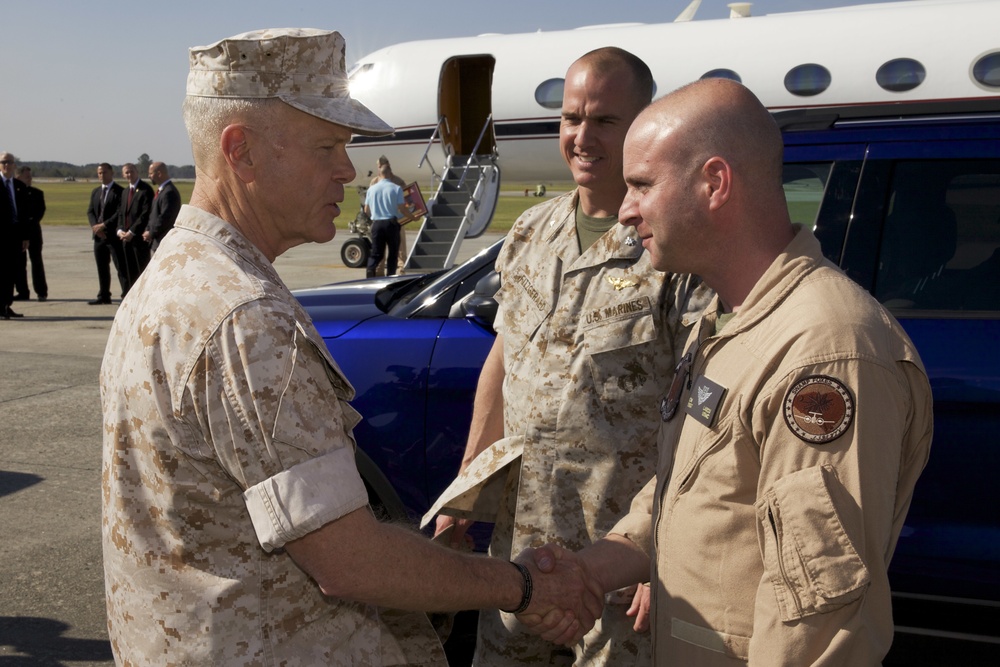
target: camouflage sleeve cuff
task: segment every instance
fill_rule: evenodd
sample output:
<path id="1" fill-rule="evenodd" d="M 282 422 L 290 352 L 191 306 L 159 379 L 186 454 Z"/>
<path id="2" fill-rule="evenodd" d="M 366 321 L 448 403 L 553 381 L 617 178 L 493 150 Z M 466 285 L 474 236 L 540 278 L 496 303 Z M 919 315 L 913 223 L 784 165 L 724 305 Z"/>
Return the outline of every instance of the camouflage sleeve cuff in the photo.
<path id="1" fill-rule="evenodd" d="M 499 335 L 503 335 L 504 331 L 503 324 L 505 320 L 503 302 L 499 299 L 497 299 L 498 306 L 493 325 L 495 332 Z"/>
<path id="2" fill-rule="evenodd" d="M 269 552 L 282 547 L 288 542 L 298 539 L 330 522 L 366 505 L 368 501 L 367 491 L 357 471 L 353 449 L 344 447 L 291 467 L 247 489 L 243 496 L 259 542 L 264 550 Z"/>

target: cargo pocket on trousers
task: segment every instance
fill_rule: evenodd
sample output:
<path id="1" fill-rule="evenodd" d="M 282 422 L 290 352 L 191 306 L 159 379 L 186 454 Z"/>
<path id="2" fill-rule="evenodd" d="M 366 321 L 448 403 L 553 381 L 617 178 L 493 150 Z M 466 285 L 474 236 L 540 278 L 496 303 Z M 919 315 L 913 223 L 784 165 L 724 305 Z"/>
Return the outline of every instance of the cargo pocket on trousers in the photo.
<path id="1" fill-rule="evenodd" d="M 833 611 L 860 598 L 871 579 L 869 573 L 845 529 L 832 498 L 847 492 L 830 493 L 840 482 L 832 466 L 824 465 L 797 471 L 777 481 L 755 504 L 758 521 L 758 535 L 765 571 L 773 586 L 781 619 L 787 622 L 815 614 Z"/>

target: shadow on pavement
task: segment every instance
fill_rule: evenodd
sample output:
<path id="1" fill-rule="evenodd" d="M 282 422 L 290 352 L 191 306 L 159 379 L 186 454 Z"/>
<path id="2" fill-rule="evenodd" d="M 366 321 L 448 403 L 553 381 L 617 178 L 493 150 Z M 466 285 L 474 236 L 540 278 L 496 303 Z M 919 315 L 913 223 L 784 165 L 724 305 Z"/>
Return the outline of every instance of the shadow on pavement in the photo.
<path id="1" fill-rule="evenodd" d="M 107 640 L 78 639 L 61 636 L 71 627 L 67 624 L 53 619 L 33 617 L 0 617 L 0 647 L 10 647 L 21 656 L 0 656 L 0 666 L 5 667 L 38 666 L 43 665 L 57 667 L 64 664 L 86 662 L 111 661 L 113 656 L 110 644 Z"/>
<path id="2" fill-rule="evenodd" d="M 38 475 L 27 473 L 22 473 L 0 470 L 0 497 L 12 494 L 41 482 L 45 479 Z M 0 637 L 2 637 L 2 631 L 0 631 Z"/>

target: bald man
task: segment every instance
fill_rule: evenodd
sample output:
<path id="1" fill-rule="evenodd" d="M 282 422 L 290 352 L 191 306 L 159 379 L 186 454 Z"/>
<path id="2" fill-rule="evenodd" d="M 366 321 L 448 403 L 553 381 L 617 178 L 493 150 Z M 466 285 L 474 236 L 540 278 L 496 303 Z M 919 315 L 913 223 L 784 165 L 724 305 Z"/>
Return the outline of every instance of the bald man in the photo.
<path id="1" fill-rule="evenodd" d="M 605 591 L 651 576 L 655 665 L 878 665 L 890 647 L 893 629 L 887 569 L 919 476 L 927 460 L 932 432 L 930 387 L 916 349 L 891 314 L 824 257 L 812 231 L 790 223 L 782 187 L 782 137 L 771 116 L 749 90 L 732 81 L 711 78 L 682 88 L 643 110 L 627 133 L 623 171 L 629 189 L 619 214 L 622 223 L 636 229 L 657 270 L 697 273 L 718 294 L 688 338 L 676 377 L 661 402 L 660 461 L 657 474 L 606 539 L 581 552 L 578 558 L 602 578 Z M 555 547 L 537 553 L 535 559 L 576 557 Z"/>
<path id="2" fill-rule="evenodd" d="M 468 442 L 459 478 L 451 487 L 459 503 L 438 500 L 447 508 L 436 524 L 439 534 L 449 529 L 452 541 L 460 540 L 472 517 L 496 522 L 489 551 L 501 558 L 549 540 L 575 550 L 605 536 L 654 472 L 657 456 L 653 443 L 659 424 L 657 398 L 670 377 L 690 327 L 711 296 L 691 274 L 658 272 L 634 231 L 620 225 L 617 213 L 627 189 L 622 176 L 622 149 L 628 126 L 653 96 L 653 78 L 645 62 L 625 50 L 607 46 L 584 54 L 567 69 L 558 144 L 576 185 L 575 190 L 532 207 L 515 222 L 495 264 L 504 284 L 496 296 L 500 306 L 495 325 L 498 335 L 479 378 Z M 649 636 L 635 633 L 628 611 L 635 591 L 626 589 L 608 597 L 598 626 L 569 651 L 524 635 L 499 610 L 480 613 L 476 663 L 480 667 L 520 664 L 639 665 L 649 663 Z M 461 507 L 467 486 L 476 486 L 485 477 L 502 487 L 497 510 L 477 516 Z"/>
<path id="3" fill-rule="evenodd" d="M 149 167 L 148 174 L 150 181 L 156 188 L 151 213 L 150 211 L 148 226 L 142 235 L 143 240 L 150 244 L 151 251 L 155 252 L 164 236 L 172 229 L 181 207 L 181 198 L 179 192 L 170 177 L 165 162 L 153 162 Z"/>

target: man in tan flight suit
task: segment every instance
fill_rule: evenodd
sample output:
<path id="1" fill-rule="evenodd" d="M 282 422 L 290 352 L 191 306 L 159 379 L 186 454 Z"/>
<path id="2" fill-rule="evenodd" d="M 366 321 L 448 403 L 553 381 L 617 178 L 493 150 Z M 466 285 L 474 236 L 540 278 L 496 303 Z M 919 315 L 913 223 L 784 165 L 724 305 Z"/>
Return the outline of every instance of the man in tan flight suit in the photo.
<path id="1" fill-rule="evenodd" d="M 651 560 L 655 665 L 878 665 L 890 647 L 893 628 L 887 569 L 919 475 L 927 461 L 932 432 L 931 391 L 914 344 L 886 310 L 824 257 L 812 231 L 790 223 L 781 184 L 783 140 L 769 113 L 746 88 L 729 80 L 711 79 L 692 84 L 656 102 L 636 119 L 626 139 L 624 172 L 629 189 L 619 216 L 639 233 L 657 269 L 697 272 L 718 295 L 687 343 L 676 381 L 660 405 L 662 424 L 657 480 L 646 488 L 608 538 L 576 556 L 553 549 L 563 560 L 578 558 L 602 579 L 605 590 L 647 577 Z"/>
<path id="2" fill-rule="evenodd" d="M 117 663 L 127 665 L 445 665 L 444 652 L 425 615 L 390 611 L 382 608 L 439 611 L 497 606 L 549 612 L 566 607 L 576 620 L 565 628 L 565 641 L 573 641 L 601 610 L 603 601 L 569 562 L 557 577 L 543 576 L 536 568 L 444 549 L 410 530 L 376 522 L 355 462 L 352 429 L 360 417 L 348 404 L 355 394 L 305 313 L 274 271 L 274 258 L 296 244 L 331 241 L 345 186 L 356 174 L 345 149 L 353 134 L 383 135 L 392 129 L 348 95 L 343 38 L 336 32 L 305 29 L 253 31 L 192 50 L 184 111 L 198 175 L 192 197 L 116 315 L 100 374 L 104 429 L 102 526 L 109 634 Z"/>
<path id="3" fill-rule="evenodd" d="M 460 540 L 470 517 L 496 521 L 489 553 L 500 558 L 552 541 L 576 550 L 604 536 L 655 472 L 655 435 L 659 424 L 658 397 L 672 376 L 675 346 L 680 347 L 709 296 L 691 276 L 655 271 L 634 230 L 618 225 L 617 212 L 626 190 L 621 171 L 623 137 L 634 117 L 651 99 L 654 84 L 647 65 L 633 55 L 618 48 L 603 48 L 586 54 L 571 65 L 566 75 L 559 145 L 578 188 L 527 210 L 511 229 L 495 265 L 503 283 L 496 297 L 501 307 L 496 319 L 497 338 L 480 377 L 463 471 L 432 511 L 446 504 L 462 521 L 446 515 L 438 519 L 438 532 L 453 527 L 452 541 Z M 634 589 L 610 597 L 597 627 L 570 651 L 508 629 L 509 619 L 492 610 L 481 612 L 475 664 L 482 666 L 519 664 L 642 665 L 649 661 L 649 637 L 635 632 L 627 615 Z M 460 494 L 484 479 L 495 491 L 499 507 L 473 512 L 450 500 L 452 490 Z"/>

